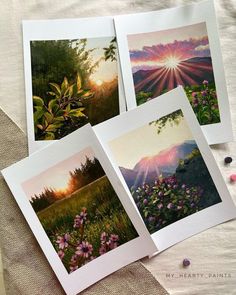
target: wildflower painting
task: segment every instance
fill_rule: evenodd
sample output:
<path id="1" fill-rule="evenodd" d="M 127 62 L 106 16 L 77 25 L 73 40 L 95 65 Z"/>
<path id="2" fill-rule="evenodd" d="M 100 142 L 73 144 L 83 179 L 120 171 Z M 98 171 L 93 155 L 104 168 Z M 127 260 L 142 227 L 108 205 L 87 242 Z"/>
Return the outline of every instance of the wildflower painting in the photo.
<path id="1" fill-rule="evenodd" d="M 180 85 L 183 86 L 200 124 L 203 125 L 211 124 L 220 122 L 220 117 L 212 61 L 206 23 L 205 22 L 177 28 L 154 32 L 138 34 L 131 34 L 127 36 L 133 79 L 135 90 L 137 106 L 168 91 Z"/>
<path id="2" fill-rule="evenodd" d="M 90 38 L 84 39 L 62 40 L 30 41 L 31 57 L 33 107 L 34 129 L 35 140 L 49 140 L 60 139 L 79 128 L 88 123 L 95 125 L 115 116 L 119 114 L 118 76 L 117 61 L 116 52 L 117 54 L 116 37 L 102 37 L 100 38 Z"/>
<path id="3" fill-rule="evenodd" d="M 39 219 L 47 235 L 50 240 L 63 264 L 69 273 L 73 272 L 89 262 L 131 240 L 138 237 L 138 235 L 104 171 L 100 163 L 96 157 L 92 149 L 89 147 L 71 157 L 59 163 L 22 184 L 23 189 Z"/>
<path id="4" fill-rule="evenodd" d="M 192 214 L 221 202 L 221 199 L 198 147 L 193 137 L 181 110 L 178 110 L 146 125 L 142 126 L 119 137 L 109 142 L 109 146 L 134 199 L 144 221 L 150 233 L 152 234 L 173 223 Z"/>

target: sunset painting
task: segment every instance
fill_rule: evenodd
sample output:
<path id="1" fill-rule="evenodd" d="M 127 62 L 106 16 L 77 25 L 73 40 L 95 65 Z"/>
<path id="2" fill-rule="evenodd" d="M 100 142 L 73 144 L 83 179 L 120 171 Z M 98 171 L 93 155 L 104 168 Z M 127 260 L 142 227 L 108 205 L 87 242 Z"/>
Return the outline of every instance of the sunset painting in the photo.
<path id="1" fill-rule="evenodd" d="M 114 157 L 127 184 L 146 225 L 151 234 L 181 219 L 222 201 L 218 193 L 202 156 L 181 111 L 179 110 L 150 123 L 125 134 L 109 142 L 109 146 Z"/>
<path id="2" fill-rule="evenodd" d="M 117 63 L 117 46 L 115 37 L 103 37 L 97 38 L 63 40 L 31 41 L 32 88 L 33 94 L 33 106 L 34 128 L 35 140 L 50 140 L 59 139 L 88 123 L 95 125 L 115 116 L 119 114 L 118 74 Z"/>
<path id="3" fill-rule="evenodd" d="M 96 158 L 92 149 L 89 147 L 71 157 L 59 163 L 22 184 L 22 187 L 27 197 L 42 225 L 46 233 L 68 273 L 74 272 L 79 268 L 102 255 L 139 236 L 138 235 L 104 171 L 98 159 Z"/>
<path id="4" fill-rule="evenodd" d="M 128 35 L 128 44 L 137 104 L 141 104 L 166 92 L 180 85 L 183 86 L 200 124 L 203 125 L 221 122 L 220 118 L 211 55 L 206 25 L 206 23 L 199 23 L 193 25 L 172 29 L 147 33 Z"/>

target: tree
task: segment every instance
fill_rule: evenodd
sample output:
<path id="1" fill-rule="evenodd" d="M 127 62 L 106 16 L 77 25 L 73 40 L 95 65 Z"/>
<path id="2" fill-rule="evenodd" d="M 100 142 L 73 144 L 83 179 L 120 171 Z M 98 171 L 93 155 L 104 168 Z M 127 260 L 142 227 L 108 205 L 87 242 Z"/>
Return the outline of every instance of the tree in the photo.
<path id="1" fill-rule="evenodd" d="M 157 133 L 159 134 L 162 130 L 162 129 L 166 127 L 167 124 L 171 124 L 172 126 L 174 125 L 178 125 L 181 121 L 183 118 L 183 114 L 181 110 L 178 110 L 172 113 L 162 117 L 159 119 L 155 121 L 150 122 L 149 124 L 151 125 L 155 125 L 157 128 Z"/>

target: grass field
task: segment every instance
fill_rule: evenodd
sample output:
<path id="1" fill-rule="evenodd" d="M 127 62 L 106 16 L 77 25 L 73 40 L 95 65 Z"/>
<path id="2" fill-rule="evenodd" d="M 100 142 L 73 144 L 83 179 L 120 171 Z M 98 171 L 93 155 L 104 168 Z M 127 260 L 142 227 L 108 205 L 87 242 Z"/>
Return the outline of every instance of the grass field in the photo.
<path id="1" fill-rule="evenodd" d="M 124 209 L 120 201 L 106 176 L 101 178 L 80 189 L 67 198 L 57 201 L 49 207 L 41 211 L 37 214 L 49 238 L 57 251 L 59 250 L 56 241 L 58 236 L 62 236 L 66 233 L 70 233 L 72 244 L 76 244 L 81 235 L 81 231 L 73 227 L 75 216 L 79 214 L 85 207 L 87 210 L 87 220 L 85 228 L 84 226 L 83 240 L 89 241 L 89 243 L 93 245 L 93 256 L 99 256 L 99 252 L 101 233 L 114 234 L 119 236 L 119 245 L 123 244 L 137 237 L 138 235 Z M 64 266 L 69 270 L 69 264 L 73 251 L 68 248 L 63 259 Z"/>

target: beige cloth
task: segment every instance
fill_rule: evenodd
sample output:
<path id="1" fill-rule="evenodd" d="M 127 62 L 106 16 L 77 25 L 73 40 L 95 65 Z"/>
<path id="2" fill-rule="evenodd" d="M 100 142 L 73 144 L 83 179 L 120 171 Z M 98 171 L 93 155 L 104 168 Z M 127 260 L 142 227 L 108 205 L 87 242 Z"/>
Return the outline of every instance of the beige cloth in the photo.
<path id="1" fill-rule="evenodd" d="M 59 295 L 64 293 L 58 281 L 46 259 L 23 216 L 5 182 L 2 176 L 0 178 L 0 221 L 1 243 L 3 259 L 5 286 L 8 295 Z M 85 295 L 116 295 L 127 294 L 134 295 L 138 294 L 143 295 L 166 295 L 168 294 L 154 278 L 149 271 L 144 268 L 140 262 L 136 262 L 120 270 L 81 293 Z M 27 152 L 26 137 L 22 131 L 0 110 L 0 137 L 1 141 L 0 154 L 0 170 L 26 156 Z"/>

